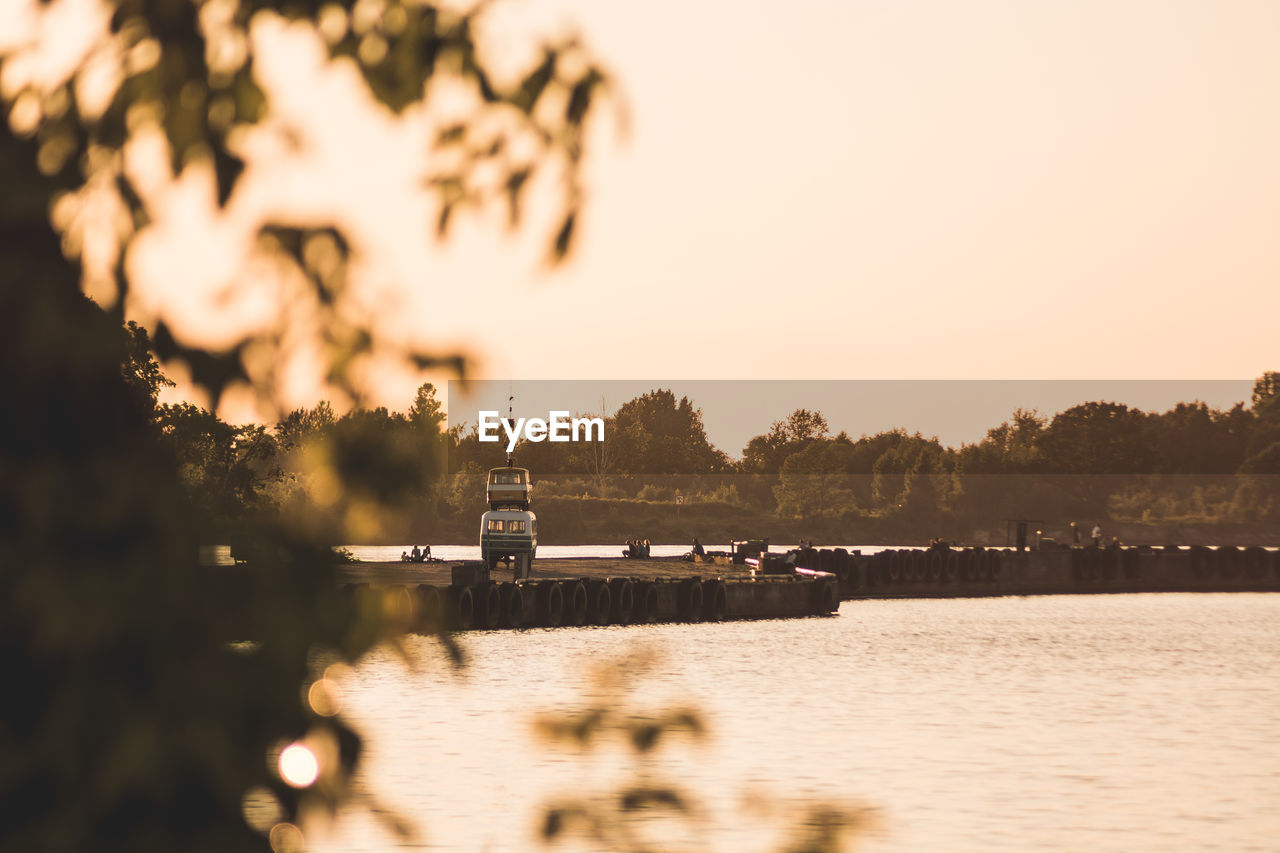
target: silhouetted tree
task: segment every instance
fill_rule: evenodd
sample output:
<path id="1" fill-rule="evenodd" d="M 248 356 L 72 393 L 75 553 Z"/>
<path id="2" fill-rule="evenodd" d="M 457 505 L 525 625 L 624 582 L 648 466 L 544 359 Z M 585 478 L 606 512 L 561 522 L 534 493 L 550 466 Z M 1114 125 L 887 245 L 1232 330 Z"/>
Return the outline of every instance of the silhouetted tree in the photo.
<path id="1" fill-rule="evenodd" d="M 178 462 L 181 477 L 189 498 L 208 527 L 203 530 L 206 534 L 225 531 L 227 523 L 243 520 L 248 512 L 258 509 L 259 490 L 270 477 L 279 475 L 274 463 L 277 452 L 276 440 L 261 426 L 233 426 L 225 423 L 211 413 L 190 403 L 160 406 L 158 417 L 161 431 Z"/>
<path id="2" fill-rule="evenodd" d="M 1072 407 L 1056 415 L 1044 432 L 1040 446 L 1047 464 L 1053 472 L 1092 475 L 1109 474 L 1150 473 L 1155 470 L 1157 457 L 1151 442 L 1147 415 L 1122 404 L 1106 402 L 1089 402 Z"/>
<path id="3" fill-rule="evenodd" d="M 637 474 L 707 473 L 727 468 L 727 457 L 710 444 L 706 435 L 700 412 L 686 396 L 677 401 L 672 391 L 661 389 L 646 393 L 622 405 L 614 416 L 612 436 L 620 470 Z"/>
<path id="4" fill-rule="evenodd" d="M 10 326 L 0 338 L 0 392 L 11 414 L 0 420 L 0 648 L 14 686 L 0 705 L 0 848 L 19 850 L 268 850 L 272 844 L 243 820 L 245 800 L 270 803 L 281 828 L 306 808 L 333 809 L 348 798 L 361 742 L 340 714 L 328 717 L 304 698 L 324 658 L 353 660 L 404 626 L 387 620 L 382 605 L 354 608 L 338 592 L 329 543 L 353 528 L 263 524 L 253 568 L 228 585 L 228 570 L 198 564 L 201 514 L 182 487 L 180 464 L 155 419 L 154 376 L 122 324 L 130 290 L 122 253 L 153 213 L 121 159 L 126 143 L 151 133 L 164 142 L 172 175 L 206 182 L 220 208 L 232 198 L 245 165 L 234 140 L 269 112 L 256 76 L 251 22 L 273 13 L 313 26 L 323 10 L 316 3 L 233 2 L 218 9 L 185 0 L 113 0 L 105 31 L 59 59 L 62 79 L 25 79 L 23 69 L 48 66 L 42 52 L 69 46 L 53 12 L 37 7 L 39 40 L 0 53 L 6 85 L 0 112 L 0 310 Z M 340 26 L 326 48 L 361 74 L 371 97 L 398 114 L 422 102 L 432 81 L 448 76 L 472 106 L 436 138 L 427 182 L 439 200 L 438 232 L 444 233 L 457 209 L 497 201 L 518 220 L 526 188 L 545 170 L 559 174 L 559 217 L 550 241 L 553 259 L 570 251 L 581 199 L 578 177 L 587 115 L 608 80 L 574 36 L 545 43 L 535 67 L 509 83 L 499 82 L 472 34 L 480 14 L 393 0 L 353 17 L 354 0 L 337 0 Z M 309 220 L 254 222 L 261 253 L 292 266 L 306 286 L 303 306 L 318 318 L 317 345 L 328 381 L 348 400 L 360 400 L 354 369 L 374 347 L 360 312 L 345 297 L 345 274 L 353 248 L 340 227 Z M 274 326 L 250 329 L 216 352 L 182 337 L 162 314 L 153 330 L 160 361 L 183 362 L 216 411 L 225 388 L 248 380 L 265 402 L 280 398 L 275 371 L 298 311 L 284 311 Z M 366 418 L 338 428 L 314 464 L 326 492 L 370 503 L 343 521 L 378 519 L 372 507 L 416 479 L 418 468 L 386 467 L 384 452 L 403 462 L 400 442 Z M 113 196 L 123 213 L 112 223 L 123 249 L 98 274 L 105 311 L 80 295 L 82 233 L 54 231 L 49 211 L 75 209 L 90 191 Z M 270 748 L 302 739 L 323 756 L 320 783 L 296 790 L 268 765 Z M 411 349 L 403 354 L 413 365 L 461 369 L 458 357 Z M 81 103 L 80 94 L 103 82 L 110 87 L 104 109 Z"/>
<path id="5" fill-rule="evenodd" d="M 786 419 L 773 422 L 768 433 L 751 438 L 743 452 L 743 458 L 738 467 L 745 473 L 779 473 L 787 457 L 802 449 L 810 442 L 826 437 L 830 431 L 825 417 L 819 412 L 801 408 L 792 412 Z"/>

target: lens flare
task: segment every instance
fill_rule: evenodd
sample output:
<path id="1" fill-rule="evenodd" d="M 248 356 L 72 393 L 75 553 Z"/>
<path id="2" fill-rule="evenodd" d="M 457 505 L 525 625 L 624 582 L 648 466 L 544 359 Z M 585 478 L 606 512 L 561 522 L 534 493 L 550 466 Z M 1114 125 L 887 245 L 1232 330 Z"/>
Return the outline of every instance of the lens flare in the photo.
<path id="1" fill-rule="evenodd" d="M 304 788 L 314 784 L 319 774 L 319 765 L 315 755 L 308 747 L 300 743 L 294 743 L 284 749 L 280 755 L 278 764 L 281 777 L 290 785 L 297 788 Z"/>
<path id="2" fill-rule="evenodd" d="M 315 713 L 321 716 L 330 717 L 339 713 L 341 708 L 341 693 L 336 683 L 331 678 L 323 677 L 312 684 L 308 692 L 308 704 Z"/>
<path id="3" fill-rule="evenodd" d="M 268 837 L 269 842 L 274 853 L 301 853 L 305 846 L 304 838 L 298 827 L 291 823 L 284 822 L 277 824 L 271 828 Z"/>
<path id="4" fill-rule="evenodd" d="M 246 792 L 241 803 L 242 813 L 247 824 L 252 828 L 260 833 L 267 834 L 273 826 L 285 819 L 284 809 L 275 794 L 265 787 L 255 787 Z"/>

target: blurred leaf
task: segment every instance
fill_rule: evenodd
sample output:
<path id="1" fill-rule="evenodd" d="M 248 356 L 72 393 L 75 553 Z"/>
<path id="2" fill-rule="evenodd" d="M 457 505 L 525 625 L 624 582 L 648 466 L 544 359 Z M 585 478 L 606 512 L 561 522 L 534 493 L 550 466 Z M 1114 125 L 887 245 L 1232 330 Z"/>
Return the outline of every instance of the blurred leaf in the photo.
<path id="1" fill-rule="evenodd" d="M 219 205 L 225 207 L 237 181 L 244 170 L 245 164 L 241 158 L 231 153 L 222 145 L 214 145 L 213 154 L 215 173 L 217 184 L 217 199 Z"/>
<path id="2" fill-rule="evenodd" d="M 519 223 L 520 215 L 520 200 L 523 189 L 531 174 L 531 170 L 527 167 L 513 171 L 507 178 L 505 185 L 508 200 L 510 223 L 513 227 Z"/>
<path id="3" fill-rule="evenodd" d="M 590 107 L 591 96 L 595 88 L 602 83 L 603 77 L 598 70 L 593 68 L 580 80 L 573 86 L 566 112 L 566 118 L 569 123 L 580 126 Z"/>
<path id="4" fill-rule="evenodd" d="M 566 257 L 570 250 L 576 222 L 577 211 L 573 210 L 565 218 L 554 240 L 553 259 L 558 262 Z"/>
<path id="5" fill-rule="evenodd" d="M 531 112 L 553 77 L 558 57 L 557 51 L 552 50 L 545 50 L 543 61 L 525 78 L 511 100 L 516 107 L 527 113 Z"/>
<path id="6" fill-rule="evenodd" d="M 242 358 L 245 340 L 223 353 L 217 353 L 197 347 L 190 347 L 180 344 L 172 334 L 167 324 L 162 321 L 157 324 L 154 340 L 156 352 L 162 361 L 179 360 L 186 364 L 194 381 L 209 391 L 212 408 L 216 409 L 222 394 L 231 383 L 238 381 L 248 382 Z"/>
<path id="7" fill-rule="evenodd" d="M 682 813 L 689 811 L 688 804 L 679 792 L 669 788 L 640 787 L 636 788 L 625 789 L 619 793 L 619 805 L 625 811 L 634 811 L 642 809 L 658 807 Z"/>

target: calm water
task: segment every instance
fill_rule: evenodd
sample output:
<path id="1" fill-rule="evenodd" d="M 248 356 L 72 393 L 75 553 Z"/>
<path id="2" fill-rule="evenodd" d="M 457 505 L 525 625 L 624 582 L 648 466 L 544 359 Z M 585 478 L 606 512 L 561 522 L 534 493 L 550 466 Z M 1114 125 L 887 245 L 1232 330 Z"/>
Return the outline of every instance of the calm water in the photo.
<path id="1" fill-rule="evenodd" d="M 538 808 L 557 795 L 605 790 L 636 771 L 623 752 L 582 755 L 538 743 L 530 722 L 538 711 L 579 709 L 592 699 L 587 673 L 595 662 L 617 658 L 641 645 L 663 652 L 663 663 L 636 687 L 634 706 L 656 710 L 690 702 L 706 712 L 714 737 L 700 747 L 681 740 L 660 751 L 650 771 L 681 782 L 708 810 L 700 847 L 726 851 L 770 849 L 767 825 L 744 816 L 742 792 L 859 803 L 879 808 L 881 829 L 858 848 L 871 851 L 1280 850 L 1280 594 L 1169 594 L 988 599 L 844 602 L 838 617 L 691 626 L 673 625 L 471 633 L 463 637 L 471 664 L 461 676 L 451 676 L 428 639 L 412 639 L 424 666 L 414 674 L 387 653 L 367 659 L 346 681 L 346 706 L 371 738 L 367 770 L 375 794 L 421 827 L 422 837 L 401 846 L 418 850 L 509 851 L 533 849 Z M 312 834 L 313 850 L 377 852 L 397 845 L 365 813 L 344 816 L 327 836 Z"/>

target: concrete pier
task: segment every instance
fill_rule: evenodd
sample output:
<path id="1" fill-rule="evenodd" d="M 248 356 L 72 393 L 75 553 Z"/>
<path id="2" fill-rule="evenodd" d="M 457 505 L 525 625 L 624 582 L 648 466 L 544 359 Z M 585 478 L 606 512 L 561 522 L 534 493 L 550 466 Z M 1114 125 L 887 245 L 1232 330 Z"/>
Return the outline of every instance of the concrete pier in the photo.
<path id="1" fill-rule="evenodd" d="M 395 610 L 397 620 L 412 630 L 425 631 L 692 622 L 829 615 L 837 611 L 841 600 L 883 598 L 1170 592 L 1280 591 L 1280 552 L 1257 547 L 1053 547 L 1019 551 L 1010 548 L 938 547 L 923 549 L 891 549 L 872 554 L 835 549 L 812 549 L 763 555 L 758 565 L 736 564 L 726 556 L 692 563 L 677 559 L 578 558 L 534 560 L 531 577 L 516 579 L 502 569 L 486 572 L 480 563 L 344 563 L 336 569 L 347 598 L 359 605 L 366 596 L 382 611 Z"/>
<path id="2" fill-rule="evenodd" d="M 535 560 L 530 578 L 515 580 L 503 570 L 493 571 L 488 579 L 456 580 L 469 574 L 456 563 L 348 563 L 338 566 L 339 578 L 350 597 L 377 595 L 405 611 L 403 621 L 422 631 L 445 629 L 455 630 L 712 621 L 830 615 L 839 609 L 840 591 L 836 575 L 753 574 L 748 567 L 685 562 L 675 559 L 580 558 Z"/>
<path id="3" fill-rule="evenodd" d="M 1148 547 L 1094 548 L 1089 546 L 1018 550 L 1006 548 L 962 548 L 894 549 L 868 555 L 836 549 L 813 550 L 797 555 L 797 565 L 818 567 L 837 576 L 842 599 L 897 597 L 965 597 L 982 596 L 1143 592 L 1280 591 L 1280 552 L 1259 547 Z"/>

